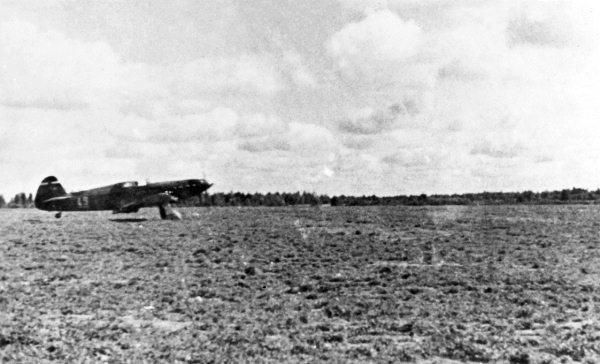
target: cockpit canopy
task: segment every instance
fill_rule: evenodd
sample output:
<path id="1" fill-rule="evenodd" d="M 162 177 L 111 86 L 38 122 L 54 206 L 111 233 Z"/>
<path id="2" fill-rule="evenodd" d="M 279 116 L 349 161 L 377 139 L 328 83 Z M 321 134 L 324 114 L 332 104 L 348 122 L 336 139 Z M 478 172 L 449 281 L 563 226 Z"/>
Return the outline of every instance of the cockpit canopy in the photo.
<path id="1" fill-rule="evenodd" d="M 125 188 L 136 187 L 138 186 L 138 182 L 136 181 L 129 181 L 125 182 L 119 183 L 120 187 Z"/>
<path id="2" fill-rule="evenodd" d="M 204 187 L 210 184 L 205 180 L 203 179 L 192 179 L 187 181 L 189 186 L 192 187 Z"/>

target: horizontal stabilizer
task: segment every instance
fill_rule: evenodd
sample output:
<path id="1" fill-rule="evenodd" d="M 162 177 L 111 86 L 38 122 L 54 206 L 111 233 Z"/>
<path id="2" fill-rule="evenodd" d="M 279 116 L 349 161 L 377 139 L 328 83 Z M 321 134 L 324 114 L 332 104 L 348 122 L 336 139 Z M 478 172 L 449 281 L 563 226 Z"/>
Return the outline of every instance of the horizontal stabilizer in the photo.
<path id="1" fill-rule="evenodd" d="M 68 195 L 65 196 L 53 197 L 54 198 L 47 199 L 42 202 L 44 203 L 48 203 L 58 201 L 66 200 L 72 197 Z"/>

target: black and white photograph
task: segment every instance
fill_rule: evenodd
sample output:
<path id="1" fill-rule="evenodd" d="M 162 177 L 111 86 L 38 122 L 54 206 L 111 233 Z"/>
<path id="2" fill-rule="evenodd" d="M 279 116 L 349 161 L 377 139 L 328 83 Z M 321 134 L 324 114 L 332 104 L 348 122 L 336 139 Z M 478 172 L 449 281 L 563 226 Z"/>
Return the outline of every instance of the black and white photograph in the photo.
<path id="1" fill-rule="evenodd" d="M 585 0 L 0 0 L 0 363 L 506 363 L 517 364 L 600 363 L 600 1 Z"/>

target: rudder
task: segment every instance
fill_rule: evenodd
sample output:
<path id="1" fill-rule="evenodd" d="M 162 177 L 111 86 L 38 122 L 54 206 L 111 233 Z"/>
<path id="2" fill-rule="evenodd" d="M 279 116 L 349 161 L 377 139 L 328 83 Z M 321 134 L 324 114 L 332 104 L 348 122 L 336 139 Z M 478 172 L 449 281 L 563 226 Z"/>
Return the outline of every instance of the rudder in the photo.
<path id="1" fill-rule="evenodd" d="M 41 208 L 43 201 L 52 198 L 66 195 L 66 192 L 55 176 L 49 176 L 43 179 L 37 191 L 34 201 L 34 203 L 37 208 Z"/>

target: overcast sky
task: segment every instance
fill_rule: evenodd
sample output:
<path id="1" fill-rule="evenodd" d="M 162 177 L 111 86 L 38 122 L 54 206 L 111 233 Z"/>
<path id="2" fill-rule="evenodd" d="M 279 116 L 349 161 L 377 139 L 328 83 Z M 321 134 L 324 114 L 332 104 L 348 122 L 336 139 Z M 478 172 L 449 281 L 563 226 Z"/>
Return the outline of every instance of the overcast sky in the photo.
<path id="1" fill-rule="evenodd" d="M 557 189 L 575 187 L 600 188 L 600 8 L 596 1 L 356 0 L 160 1 L 44 1 L 0 0 L 0 191 L 6 198 L 19 191 L 34 192 L 44 176 L 56 175 L 67 190 L 83 189 L 125 180 L 155 181 L 204 176 L 215 184 L 214 191 L 310 191 L 333 194 L 396 194 Z"/>

